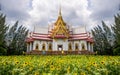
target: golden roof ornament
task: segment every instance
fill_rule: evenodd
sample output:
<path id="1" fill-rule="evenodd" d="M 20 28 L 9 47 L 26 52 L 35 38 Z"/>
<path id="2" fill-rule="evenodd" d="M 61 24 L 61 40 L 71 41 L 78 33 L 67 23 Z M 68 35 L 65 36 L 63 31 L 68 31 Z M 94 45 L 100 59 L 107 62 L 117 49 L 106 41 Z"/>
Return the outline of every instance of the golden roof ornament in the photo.
<path id="1" fill-rule="evenodd" d="M 57 21 L 55 22 L 54 29 L 52 31 L 51 37 L 54 38 L 58 35 L 61 35 L 65 37 L 66 38 L 70 37 L 69 36 L 69 31 L 66 24 L 63 19 L 61 13 L 61 6 L 59 10 L 59 15 Z"/>

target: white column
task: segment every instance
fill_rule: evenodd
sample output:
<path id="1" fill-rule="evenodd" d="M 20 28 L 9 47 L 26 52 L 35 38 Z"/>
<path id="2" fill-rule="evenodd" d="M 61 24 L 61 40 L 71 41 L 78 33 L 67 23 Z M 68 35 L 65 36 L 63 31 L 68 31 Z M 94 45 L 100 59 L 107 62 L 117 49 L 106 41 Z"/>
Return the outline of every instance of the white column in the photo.
<path id="1" fill-rule="evenodd" d="M 87 43 L 87 49 L 89 52 L 89 42 L 85 42 Z"/>
<path id="2" fill-rule="evenodd" d="M 29 45 L 29 49 L 31 52 L 31 41 Z"/>
<path id="3" fill-rule="evenodd" d="M 84 42 L 85 48 L 86 51 L 87 49 L 87 41 Z"/>
<path id="4" fill-rule="evenodd" d="M 57 43 L 55 39 L 53 39 L 53 50 L 56 51 L 57 51 Z"/>
<path id="5" fill-rule="evenodd" d="M 75 51 L 75 42 L 73 42 L 73 51 Z"/>
<path id="6" fill-rule="evenodd" d="M 91 48 L 90 41 L 88 45 L 89 45 L 89 51 L 91 51 Z"/>
<path id="7" fill-rule="evenodd" d="M 81 49 L 81 45 L 79 41 L 78 46 L 80 52 Z"/>
<path id="8" fill-rule="evenodd" d="M 31 41 L 31 50 L 33 50 L 33 46 Z"/>
<path id="9" fill-rule="evenodd" d="M 33 50 L 35 50 L 35 40 L 33 43 Z"/>
<path id="10" fill-rule="evenodd" d="M 55 44 L 53 43 L 55 43 L 53 38 L 53 40 L 52 47 L 54 52 L 55 48 Z"/>
<path id="11" fill-rule="evenodd" d="M 32 51 L 32 43 L 30 41 L 30 51 Z"/>
<path id="12" fill-rule="evenodd" d="M 30 44 L 29 42 L 28 51 L 30 51 Z"/>
<path id="13" fill-rule="evenodd" d="M 27 52 L 29 52 L 29 44 L 27 42 Z"/>
<path id="14" fill-rule="evenodd" d="M 93 53 L 93 44 L 91 44 L 91 50 Z"/>
<path id="15" fill-rule="evenodd" d="M 63 46 L 63 50 L 68 51 L 68 40 L 66 39 L 64 40 L 66 41 L 62 40 L 60 42 Z M 63 43 L 62 44 L 62 42 L 63 42 Z"/>
<path id="16" fill-rule="evenodd" d="M 39 45 L 39 49 L 41 52 L 42 48 L 42 41 L 40 41 Z"/>
<path id="17" fill-rule="evenodd" d="M 72 48 L 72 52 L 74 50 L 73 46 L 74 46 L 73 40 L 71 43 Z"/>
<path id="18" fill-rule="evenodd" d="M 46 42 L 46 51 L 48 51 L 48 42 Z"/>

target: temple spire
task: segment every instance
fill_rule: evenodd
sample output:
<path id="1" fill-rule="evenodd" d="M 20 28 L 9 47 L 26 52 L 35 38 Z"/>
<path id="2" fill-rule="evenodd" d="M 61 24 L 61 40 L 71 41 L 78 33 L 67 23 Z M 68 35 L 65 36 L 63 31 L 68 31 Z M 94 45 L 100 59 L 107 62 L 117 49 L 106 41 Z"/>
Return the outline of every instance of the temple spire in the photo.
<path id="1" fill-rule="evenodd" d="M 61 16 L 61 7 L 60 5 L 59 12 L 59 16 Z"/>
<path id="2" fill-rule="evenodd" d="M 59 9 L 59 15 L 57 21 L 53 24 L 55 24 L 53 30 L 52 31 L 52 35 L 51 33 L 52 38 L 54 38 L 58 35 L 65 35 L 62 37 L 67 38 L 69 37 L 69 30 L 67 28 L 66 24 L 63 19 L 62 17 L 61 10 L 61 6 Z"/>

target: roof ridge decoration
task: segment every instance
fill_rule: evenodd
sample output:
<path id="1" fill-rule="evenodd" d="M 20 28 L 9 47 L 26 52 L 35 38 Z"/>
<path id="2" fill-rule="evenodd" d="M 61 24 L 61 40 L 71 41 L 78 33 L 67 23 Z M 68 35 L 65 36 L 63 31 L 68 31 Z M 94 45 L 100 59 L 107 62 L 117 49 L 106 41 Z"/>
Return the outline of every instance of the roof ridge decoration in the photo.
<path id="1" fill-rule="evenodd" d="M 55 38 L 56 35 L 64 35 L 64 37 L 69 38 L 69 28 L 68 30 L 67 26 L 62 17 L 61 10 L 61 6 L 59 10 L 59 15 L 57 21 L 54 23 L 54 27 L 52 31 L 51 37 L 54 38 Z"/>

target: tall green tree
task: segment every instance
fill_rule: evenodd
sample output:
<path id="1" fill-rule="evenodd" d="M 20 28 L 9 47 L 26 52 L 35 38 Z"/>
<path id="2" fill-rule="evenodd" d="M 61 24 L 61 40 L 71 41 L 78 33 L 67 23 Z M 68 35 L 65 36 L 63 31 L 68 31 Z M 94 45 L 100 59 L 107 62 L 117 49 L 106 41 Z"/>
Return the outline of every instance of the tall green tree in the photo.
<path id="1" fill-rule="evenodd" d="M 102 26 L 99 26 L 99 25 L 93 29 L 92 30 L 92 35 L 93 33 L 95 43 L 94 44 L 94 50 L 98 52 L 100 54 L 105 54 L 112 55 L 113 54 L 112 47 L 113 43 L 112 45 L 113 39 L 113 34 L 111 30 L 104 22 L 103 20 L 102 22 Z"/>
<path id="2" fill-rule="evenodd" d="M 113 53 L 113 49 L 112 51 L 113 48 L 114 36 L 112 31 L 110 27 L 110 26 L 107 25 L 103 22 L 105 21 L 102 21 L 102 25 L 104 33 L 104 42 L 105 46 L 104 49 L 106 54 L 112 55 Z"/>
<path id="3" fill-rule="evenodd" d="M 18 20 L 9 30 L 7 34 L 6 38 L 8 49 L 8 54 L 22 54 L 22 52 L 26 50 L 26 45 L 25 40 L 28 32 L 27 28 L 22 25 L 20 27 L 18 24 Z"/>
<path id="4" fill-rule="evenodd" d="M 5 25 L 6 20 L 6 16 L 4 16 L 4 15 L 0 13 L 0 55 L 5 55 L 7 51 L 6 47 L 5 46 L 5 38 L 6 32 L 8 28 L 6 24 Z"/>
<path id="5" fill-rule="evenodd" d="M 101 32 L 103 32 L 101 27 L 99 25 L 93 29 L 92 32 L 92 33 L 94 37 L 94 50 L 98 52 L 100 54 L 104 53 L 103 52 L 103 45 L 100 43 L 103 42 L 102 39 L 103 33 Z"/>
<path id="6" fill-rule="evenodd" d="M 114 50 L 114 54 L 116 55 L 120 55 L 120 14 L 116 14 L 118 15 L 114 16 L 115 22 L 114 20 L 115 23 L 112 27 L 115 37 Z"/>
<path id="7" fill-rule="evenodd" d="M 6 44 L 8 49 L 7 52 L 8 55 L 15 54 L 15 49 L 12 47 L 16 46 L 12 44 L 14 42 L 14 38 L 16 34 L 16 32 L 18 25 L 18 21 L 10 28 L 9 29 L 7 33 L 6 40 Z"/>

